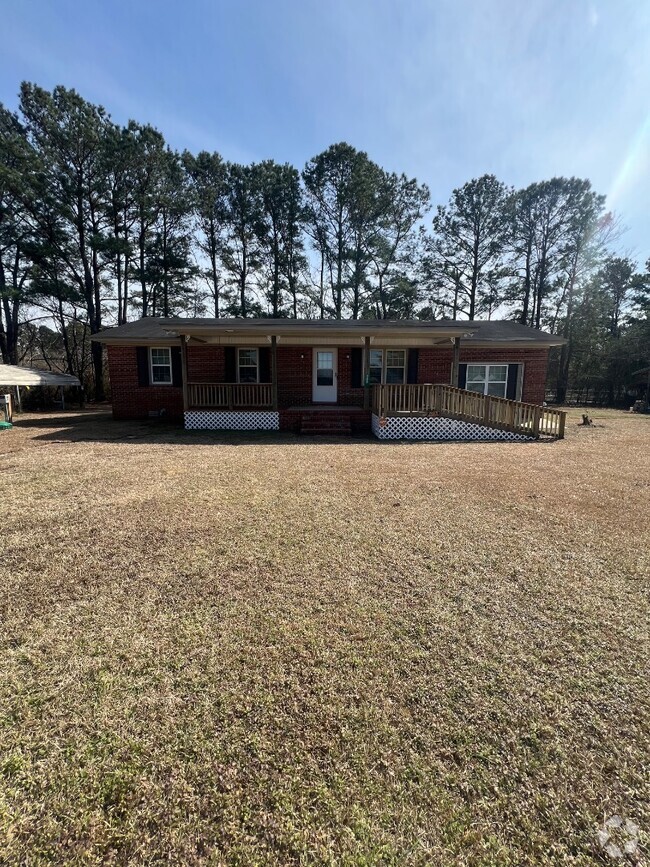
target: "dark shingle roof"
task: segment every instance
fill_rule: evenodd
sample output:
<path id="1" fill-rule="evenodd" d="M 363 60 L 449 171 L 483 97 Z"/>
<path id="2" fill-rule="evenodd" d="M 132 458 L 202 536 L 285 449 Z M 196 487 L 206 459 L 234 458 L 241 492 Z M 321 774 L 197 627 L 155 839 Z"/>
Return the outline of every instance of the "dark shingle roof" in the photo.
<path id="1" fill-rule="evenodd" d="M 232 318 L 169 318 L 148 317 L 100 332 L 92 339 L 106 344 L 127 342 L 131 343 L 157 341 L 166 342 L 179 333 L 193 333 L 208 332 L 226 334 L 241 333 L 286 334 L 348 332 L 411 332 L 421 337 L 428 335 L 434 336 L 438 331 L 443 336 L 451 334 L 462 335 L 467 342 L 478 343 L 519 343 L 550 346 L 563 343 L 563 339 L 511 321 L 423 320 L 386 320 L 284 319 L 260 318 L 254 319 Z"/>
<path id="2" fill-rule="evenodd" d="M 551 345 L 560 345 L 565 342 L 563 338 L 512 321 L 504 320 L 481 321 L 474 320 L 466 323 L 478 329 L 469 340 L 474 339 L 483 342 L 492 342 L 529 341 L 536 344 Z"/>

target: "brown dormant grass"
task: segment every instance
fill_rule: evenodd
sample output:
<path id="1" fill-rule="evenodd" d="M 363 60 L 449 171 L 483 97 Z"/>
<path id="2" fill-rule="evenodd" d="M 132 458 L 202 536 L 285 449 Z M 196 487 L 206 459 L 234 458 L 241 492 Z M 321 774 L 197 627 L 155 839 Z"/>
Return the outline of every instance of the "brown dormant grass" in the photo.
<path id="1" fill-rule="evenodd" d="M 0 432 L 0 864 L 74 864 L 584 865 L 602 863 L 594 839 L 604 820 L 614 813 L 637 823 L 647 851 L 650 737 L 648 626 L 650 515 L 650 418 L 596 410 L 594 429 L 578 428 L 574 411 L 563 442 L 531 444 L 388 444 L 257 436 L 194 435 L 169 427 L 114 423 L 105 415 L 26 416 L 13 431 Z"/>

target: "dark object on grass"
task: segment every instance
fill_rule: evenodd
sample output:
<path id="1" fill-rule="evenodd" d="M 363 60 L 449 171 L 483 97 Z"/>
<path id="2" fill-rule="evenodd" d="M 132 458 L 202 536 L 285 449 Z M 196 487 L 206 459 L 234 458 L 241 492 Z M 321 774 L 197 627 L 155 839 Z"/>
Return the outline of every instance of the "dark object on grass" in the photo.
<path id="1" fill-rule="evenodd" d="M 583 414 L 582 419 L 581 426 L 593 426 L 593 421 L 591 417 L 587 414 Z"/>

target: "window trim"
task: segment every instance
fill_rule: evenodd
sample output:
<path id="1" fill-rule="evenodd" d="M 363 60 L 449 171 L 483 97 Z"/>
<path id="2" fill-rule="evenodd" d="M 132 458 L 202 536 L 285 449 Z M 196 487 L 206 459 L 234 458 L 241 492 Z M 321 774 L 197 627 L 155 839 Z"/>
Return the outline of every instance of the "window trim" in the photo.
<path id="1" fill-rule="evenodd" d="M 378 384 L 401 385 L 407 384 L 408 376 L 408 349 L 400 347 L 382 347 L 372 346 L 370 352 L 382 352 L 381 377 L 379 383 L 369 383 L 369 385 L 374 385 Z M 402 366 L 403 374 L 403 378 L 401 383 L 386 383 L 387 357 L 387 353 L 392 351 L 402 353 L 404 362 Z M 368 357 L 368 370 L 365 369 L 366 360 L 364 355 L 364 373 L 363 378 L 364 382 L 369 378 L 370 368 L 376 368 L 378 365 L 370 365 L 370 354 Z M 392 368 L 400 366 L 390 365 Z"/>
<path id="2" fill-rule="evenodd" d="M 167 346 L 149 346 L 149 370 L 150 384 L 153 386 L 173 386 L 173 372 L 171 351 L 171 347 Z M 169 371 L 169 381 L 157 381 L 154 379 L 153 370 L 154 367 L 168 367 Z M 165 350 L 168 354 L 168 364 L 164 364 L 156 363 L 154 366 L 153 357 L 153 351 Z"/>
<path id="3" fill-rule="evenodd" d="M 259 384 L 260 380 L 260 362 L 259 347 L 251 346 L 242 346 L 236 348 L 236 377 L 237 383 L 246 385 Z M 242 365 L 240 364 L 240 351 L 254 351 L 256 356 L 256 378 L 255 382 L 247 382 L 241 383 L 240 376 L 240 369 Z M 245 367 L 251 367 L 254 365 L 243 365 Z"/>

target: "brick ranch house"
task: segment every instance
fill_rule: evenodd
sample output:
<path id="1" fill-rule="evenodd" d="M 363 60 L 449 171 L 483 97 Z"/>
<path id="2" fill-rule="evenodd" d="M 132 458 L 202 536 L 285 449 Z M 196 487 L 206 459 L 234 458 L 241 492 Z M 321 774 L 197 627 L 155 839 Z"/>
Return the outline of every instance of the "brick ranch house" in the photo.
<path id="1" fill-rule="evenodd" d="M 114 418 L 139 419 L 161 415 L 184 422 L 186 429 L 269 430 L 346 434 L 372 431 L 381 439 L 408 438 L 447 439 L 529 439 L 545 434 L 563 436 L 564 413 L 543 407 L 549 348 L 563 339 L 509 321 L 338 320 L 146 318 L 95 334 L 93 339 L 107 346 Z"/>

